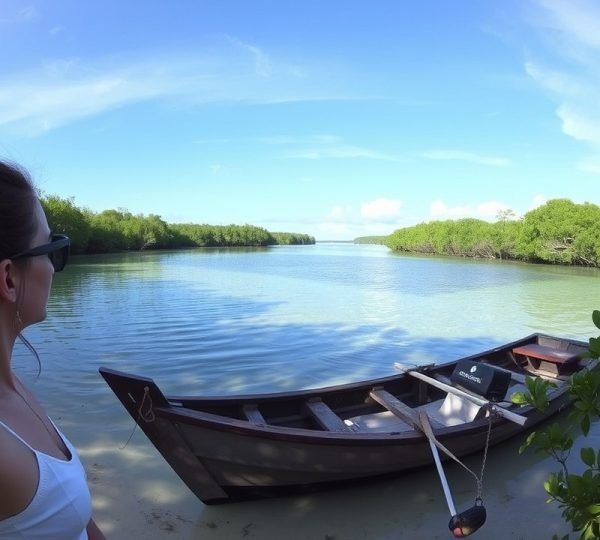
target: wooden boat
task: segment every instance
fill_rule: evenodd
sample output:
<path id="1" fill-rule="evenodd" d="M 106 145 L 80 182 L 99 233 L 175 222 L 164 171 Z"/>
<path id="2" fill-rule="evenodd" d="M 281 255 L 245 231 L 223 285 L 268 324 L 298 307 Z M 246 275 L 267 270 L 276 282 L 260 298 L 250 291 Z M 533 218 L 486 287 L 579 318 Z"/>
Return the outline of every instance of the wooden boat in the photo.
<path id="1" fill-rule="evenodd" d="M 580 357 L 588 348 L 586 343 L 537 334 L 525 338 L 460 360 L 487 366 L 508 376 L 510 385 L 503 400 L 495 404 L 496 409 L 520 414 L 526 421 L 524 426 L 509 420 L 456 394 L 452 377 L 459 360 L 418 370 L 424 381 L 409 371 L 378 379 L 324 388 L 272 394 L 217 397 L 164 396 L 152 379 L 100 368 L 101 374 L 133 418 L 185 484 L 207 505 L 321 489 L 369 479 L 382 478 L 434 463 L 428 441 L 415 422 L 420 410 L 426 410 L 436 438 L 458 457 L 484 448 L 491 421 L 490 444 L 495 444 L 531 427 L 563 408 L 569 401 L 566 383 L 571 374 L 585 368 L 589 361 Z M 510 403 L 510 396 L 517 390 L 523 391 L 526 375 L 554 380 L 558 386 L 549 393 L 550 407 L 543 413 L 529 406 L 518 407 Z"/>

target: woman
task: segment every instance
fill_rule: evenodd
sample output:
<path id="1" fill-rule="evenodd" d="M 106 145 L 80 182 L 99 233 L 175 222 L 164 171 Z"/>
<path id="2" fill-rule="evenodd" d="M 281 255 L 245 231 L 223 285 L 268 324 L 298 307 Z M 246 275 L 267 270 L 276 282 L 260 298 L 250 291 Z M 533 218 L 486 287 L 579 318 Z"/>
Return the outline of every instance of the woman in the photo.
<path id="1" fill-rule="evenodd" d="M 25 327 L 44 320 L 54 272 L 62 270 L 67 260 L 69 240 L 66 236 L 51 234 L 45 214 L 26 173 L 15 167 L 0 161 L 0 539 L 103 540 L 104 536 L 92 520 L 91 500 L 83 468 L 74 448 L 48 417 L 41 406 L 12 370 L 11 357 L 16 339 Z"/>

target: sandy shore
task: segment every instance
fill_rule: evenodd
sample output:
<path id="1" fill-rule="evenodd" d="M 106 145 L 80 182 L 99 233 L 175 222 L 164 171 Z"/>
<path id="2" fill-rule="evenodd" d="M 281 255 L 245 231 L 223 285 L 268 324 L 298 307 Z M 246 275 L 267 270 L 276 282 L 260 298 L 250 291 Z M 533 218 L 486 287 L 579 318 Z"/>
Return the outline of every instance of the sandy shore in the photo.
<path id="1" fill-rule="evenodd" d="M 56 392 L 40 378 L 32 385 L 54 419 L 75 445 L 86 468 L 94 506 L 94 517 L 109 540 L 165 539 L 170 540 L 346 540 L 447 539 L 452 537 L 447 527 L 449 514 L 437 474 L 433 467 L 415 471 L 394 479 L 353 488 L 300 496 L 206 507 L 184 485 L 138 428 L 125 448 L 135 424 L 109 389 L 99 386 L 101 391 L 91 399 L 86 385 L 73 385 L 69 392 Z M 546 504 L 543 483 L 550 472 L 559 469 L 551 459 L 537 456 L 531 451 L 519 456 L 518 449 L 525 437 L 521 436 L 490 449 L 485 472 L 483 498 L 488 514 L 487 523 L 470 538 L 486 540 L 549 540 L 554 533 L 564 534 L 569 531 L 562 521 L 557 506 Z M 474 479 L 455 463 L 444 466 L 458 511 L 471 507 L 477 494 Z M 581 446 L 600 447 L 600 421 L 592 426 L 590 436 L 576 441 L 572 454 L 576 463 Z M 477 455 L 464 460 L 469 467 L 479 473 L 482 457 Z M 97 375 L 89 374 L 92 385 L 97 385 Z"/>
<path id="2" fill-rule="evenodd" d="M 367 540 L 452 538 L 447 527 L 449 517 L 437 475 L 433 468 L 410 473 L 400 478 L 345 490 L 311 495 L 218 506 L 205 506 L 193 496 L 138 430 L 126 449 L 121 449 L 131 430 L 118 429 L 111 437 L 102 436 L 89 427 L 80 426 L 74 433 L 78 448 L 87 468 L 94 504 L 95 518 L 110 540 L 154 539 L 189 540 L 261 539 L 322 540 L 363 539 Z M 547 473 L 554 468 L 552 460 L 538 458 L 530 453 L 518 457 L 519 441 L 512 441 L 491 449 L 484 479 L 484 500 L 488 513 L 487 523 L 472 538 L 531 540 L 551 538 L 552 533 L 567 533 L 555 506 L 546 504 L 542 485 Z M 473 479 L 458 466 L 449 464 L 446 469 L 457 507 L 462 510 L 473 504 L 475 489 Z M 593 438 L 586 443 L 598 445 L 600 429 L 596 423 Z M 466 460 L 470 467 L 479 469 L 479 456 Z"/>

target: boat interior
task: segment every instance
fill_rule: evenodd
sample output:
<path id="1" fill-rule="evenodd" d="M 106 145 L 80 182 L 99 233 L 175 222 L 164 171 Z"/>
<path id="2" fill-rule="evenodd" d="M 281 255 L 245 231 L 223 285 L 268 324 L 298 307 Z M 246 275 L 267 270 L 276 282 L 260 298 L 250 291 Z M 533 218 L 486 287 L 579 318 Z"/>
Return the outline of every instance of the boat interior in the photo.
<path id="1" fill-rule="evenodd" d="M 454 426 L 486 417 L 486 409 L 465 398 L 444 390 L 403 373 L 390 377 L 335 387 L 279 394 L 270 394 L 224 398 L 169 398 L 172 405 L 246 421 L 255 426 L 298 428 L 329 432 L 394 433 L 413 430 L 420 425 L 418 418 L 419 410 L 425 410 L 433 428 Z M 529 341 L 523 340 L 512 347 L 499 348 L 480 355 L 473 355 L 470 359 L 510 373 L 510 383 L 505 396 L 497 404 L 503 407 L 514 407 L 510 400 L 513 393 L 526 390 L 525 381 L 527 375 L 543 377 L 562 385 L 576 368 L 586 348 L 580 343 L 535 334 Z M 456 362 L 445 365 L 420 367 L 419 371 L 440 382 L 456 386 L 451 379 Z"/>

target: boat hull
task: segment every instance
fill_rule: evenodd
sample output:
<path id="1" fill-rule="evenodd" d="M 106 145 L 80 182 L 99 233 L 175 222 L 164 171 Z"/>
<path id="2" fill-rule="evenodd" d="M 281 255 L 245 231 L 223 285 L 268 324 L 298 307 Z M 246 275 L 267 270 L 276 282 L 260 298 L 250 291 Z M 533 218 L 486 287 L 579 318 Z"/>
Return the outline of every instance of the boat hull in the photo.
<path id="1" fill-rule="evenodd" d="M 401 474 L 405 471 L 431 465 L 433 461 L 428 440 L 419 429 L 410 429 L 402 420 L 383 431 L 346 430 L 342 427 L 338 430 L 284 424 L 283 416 L 292 417 L 295 410 L 299 419 L 309 415 L 301 405 L 318 399 L 330 403 L 335 414 L 348 417 L 352 408 L 368 402 L 371 388 L 388 388 L 397 395 L 408 396 L 423 393 L 423 387 L 404 374 L 362 383 L 292 393 L 204 398 L 165 397 L 153 380 L 102 368 L 101 373 L 125 407 L 166 460 L 191 490 L 206 504 L 215 504 L 302 492 L 308 492 Z M 435 425 L 435 437 L 454 454 L 460 457 L 482 450 L 487 444 L 494 445 L 533 427 L 569 404 L 566 377 L 561 377 L 557 388 L 550 393 L 550 406 L 543 413 L 529 406 L 515 410 L 527 418 L 526 426 L 521 426 L 495 414 L 457 425 Z M 510 355 L 513 348 L 531 343 L 549 343 L 561 349 L 581 353 L 587 348 L 584 343 L 538 335 L 533 336 L 468 358 L 486 361 L 518 365 Z M 235 417 L 231 411 L 241 410 L 249 404 L 271 414 L 265 419 Z M 428 397 L 426 393 L 420 399 L 431 402 L 414 408 L 437 406 L 437 394 Z M 450 372 L 454 363 L 440 367 L 439 375 Z M 280 418 L 275 415 L 276 410 L 286 411 Z M 437 367 L 429 372 L 436 375 Z"/>

